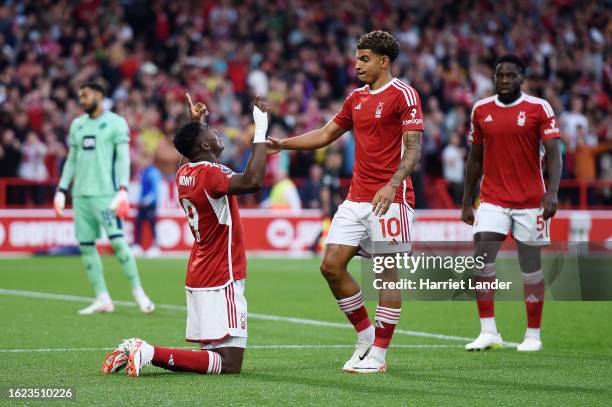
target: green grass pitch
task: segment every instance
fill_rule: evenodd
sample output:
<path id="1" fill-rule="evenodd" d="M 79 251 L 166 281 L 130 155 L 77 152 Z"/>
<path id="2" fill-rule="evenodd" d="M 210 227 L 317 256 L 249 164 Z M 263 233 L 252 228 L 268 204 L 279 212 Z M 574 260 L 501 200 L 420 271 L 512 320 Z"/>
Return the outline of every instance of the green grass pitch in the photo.
<path id="1" fill-rule="evenodd" d="M 146 367 L 139 378 L 128 378 L 124 372 L 108 376 L 100 375 L 99 370 L 107 348 L 114 348 L 122 338 L 139 336 L 153 344 L 184 347 L 185 312 L 176 306 L 184 306 L 184 271 L 186 260 L 169 259 L 139 260 L 141 276 L 146 290 L 156 303 L 175 306 L 160 306 L 153 315 L 143 315 L 134 307 L 120 304 L 111 315 L 78 316 L 76 311 L 87 304 L 76 298 L 38 298 L 16 294 L 23 291 L 86 297 L 93 295 L 79 258 L 50 258 L 0 259 L 0 357 L 2 361 L 0 387 L 75 387 L 76 400 L 67 405 L 382 405 L 608 405 L 612 402 L 612 302 L 546 302 L 544 309 L 543 335 L 544 351 L 533 354 L 522 354 L 511 348 L 481 353 L 468 353 L 463 350 L 464 341 L 415 335 L 412 331 L 471 338 L 479 332 L 475 304 L 468 302 L 404 302 L 401 321 L 387 357 L 388 372 L 380 375 L 352 375 L 341 372 L 342 365 L 352 352 L 355 334 L 346 327 L 305 324 L 303 319 L 346 324 L 318 269 L 318 259 L 250 259 L 246 293 L 249 304 L 249 340 L 242 375 L 214 376 L 167 372 L 155 367 Z M 506 342 L 519 342 L 524 332 L 525 315 L 522 301 L 496 303 L 498 326 Z M 104 258 L 106 279 L 114 300 L 132 301 L 129 287 L 114 258 Z M 274 320 L 269 316 L 292 317 L 302 321 Z M 376 304 L 369 302 L 368 307 L 372 316 Z M 357 273 L 359 265 L 354 261 L 351 268 Z"/>

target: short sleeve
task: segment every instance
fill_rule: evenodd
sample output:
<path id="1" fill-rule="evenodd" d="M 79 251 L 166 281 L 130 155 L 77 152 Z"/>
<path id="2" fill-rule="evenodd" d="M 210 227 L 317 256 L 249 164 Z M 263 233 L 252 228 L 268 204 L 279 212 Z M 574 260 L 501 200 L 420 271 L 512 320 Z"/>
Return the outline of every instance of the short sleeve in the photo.
<path id="1" fill-rule="evenodd" d="M 471 115 L 470 124 L 470 128 L 469 132 L 468 139 L 470 143 L 479 145 L 484 143 L 483 142 L 482 132 L 478 123 L 478 113 L 475 106 L 473 107 Z"/>
<path id="2" fill-rule="evenodd" d="M 552 108 L 548 102 L 544 102 L 541 106 L 542 106 L 541 118 L 540 123 L 539 133 L 542 140 L 548 140 L 556 138 L 560 138 L 560 130 Z"/>
<path id="3" fill-rule="evenodd" d="M 217 199 L 227 194 L 229 189 L 229 183 L 231 178 L 235 173 L 228 168 L 223 166 L 209 166 L 204 178 L 204 187 L 207 193 L 213 198 Z"/>
<path id="4" fill-rule="evenodd" d="M 353 114 L 353 104 L 355 92 L 352 92 L 345 100 L 342 107 L 333 119 L 336 124 L 346 130 L 352 129 L 353 125 L 352 112 Z"/>
<path id="5" fill-rule="evenodd" d="M 130 140 L 129 129 L 128 125 L 126 121 L 123 117 L 118 117 L 116 124 L 114 138 L 114 143 L 117 144 L 125 143 L 129 143 Z"/>
<path id="6" fill-rule="evenodd" d="M 419 94 L 415 89 L 406 86 L 401 89 L 401 94 L 398 99 L 398 104 L 397 111 L 400 117 L 402 124 L 402 133 L 409 131 L 423 131 L 424 127 L 423 117 Z"/>

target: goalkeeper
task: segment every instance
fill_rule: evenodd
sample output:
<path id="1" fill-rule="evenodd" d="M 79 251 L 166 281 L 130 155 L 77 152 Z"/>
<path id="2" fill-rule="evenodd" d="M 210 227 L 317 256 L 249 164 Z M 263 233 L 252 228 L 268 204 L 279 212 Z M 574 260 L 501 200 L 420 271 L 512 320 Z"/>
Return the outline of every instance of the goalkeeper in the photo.
<path id="1" fill-rule="evenodd" d="M 103 109 L 102 102 L 105 95 L 105 87 L 97 82 L 87 82 L 79 87 L 79 101 L 86 114 L 78 117 L 71 123 L 69 138 L 69 152 L 54 200 L 54 210 L 58 216 L 62 216 L 69 185 L 73 182 L 72 191 L 76 239 L 79 243 L 82 259 L 89 279 L 96 293 L 96 300 L 90 305 L 78 312 L 83 315 L 114 311 L 114 307 L 107 288 L 103 273 L 102 262 L 95 243 L 100 236 L 100 226 L 104 228 L 117 258 L 131 285 L 134 297 L 142 312 L 149 313 L 156 308 L 142 288 L 135 260 L 125 239 L 122 221 L 129 211 L 127 188 L 130 174 L 129 140 L 129 131 L 125 118 Z"/>

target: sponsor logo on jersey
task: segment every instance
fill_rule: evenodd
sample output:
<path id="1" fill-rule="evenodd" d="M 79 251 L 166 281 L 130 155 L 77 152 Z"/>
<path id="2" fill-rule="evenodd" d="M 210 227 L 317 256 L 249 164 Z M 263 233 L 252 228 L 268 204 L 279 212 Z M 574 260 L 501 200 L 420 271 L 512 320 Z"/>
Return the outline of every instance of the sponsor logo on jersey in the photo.
<path id="1" fill-rule="evenodd" d="M 361 103 L 360 103 L 356 105 L 354 109 L 355 110 L 361 110 Z"/>
<path id="2" fill-rule="evenodd" d="M 96 146 L 96 136 L 94 135 L 87 135 L 83 137 L 82 142 L 82 146 L 83 150 L 94 150 Z"/>
<path id="3" fill-rule="evenodd" d="M 382 110 L 383 108 L 384 102 L 379 102 L 379 103 L 376 109 L 375 114 L 375 118 L 381 118 L 382 114 Z"/>
<path id="4" fill-rule="evenodd" d="M 556 127 L 556 120 L 554 119 L 552 119 L 550 125 L 550 127 L 544 130 L 544 134 L 546 135 L 558 133 L 560 132 L 559 128 Z"/>
<path id="5" fill-rule="evenodd" d="M 403 126 L 414 124 L 422 124 L 423 122 L 423 120 L 419 118 L 420 119 L 415 119 L 403 120 L 402 123 Z"/>
<path id="6" fill-rule="evenodd" d="M 492 116 L 489 114 L 484 120 L 484 122 L 492 122 L 493 120 Z"/>
<path id="7" fill-rule="evenodd" d="M 179 176 L 179 185 L 184 186 L 193 187 L 195 184 L 195 177 L 193 176 Z"/>
<path id="8" fill-rule="evenodd" d="M 524 111 L 520 111 L 518 116 L 517 119 L 517 125 L 522 127 L 525 126 L 526 118 L 526 114 Z"/>

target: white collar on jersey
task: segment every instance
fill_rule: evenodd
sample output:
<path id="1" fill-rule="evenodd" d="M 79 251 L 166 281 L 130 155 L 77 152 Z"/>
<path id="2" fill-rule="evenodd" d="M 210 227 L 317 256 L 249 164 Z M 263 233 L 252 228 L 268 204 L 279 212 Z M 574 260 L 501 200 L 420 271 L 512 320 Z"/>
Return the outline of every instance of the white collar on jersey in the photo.
<path id="1" fill-rule="evenodd" d="M 521 96 L 516 100 L 513 102 L 509 104 L 505 104 L 500 101 L 497 94 L 496 96 L 495 94 L 495 98 L 494 100 L 496 105 L 503 108 L 512 107 L 517 105 L 521 103 L 525 98 L 525 93 L 521 91 Z"/>
<path id="2" fill-rule="evenodd" d="M 370 90 L 370 89 L 369 85 L 366 85 L 370 94 L 376 94 L 381 92 L 385 90 L 393 84 L 396 80 L 396 78 L 394 78 L 391 80 L 386 84 L 380 88 L 375 90 Z"/>

